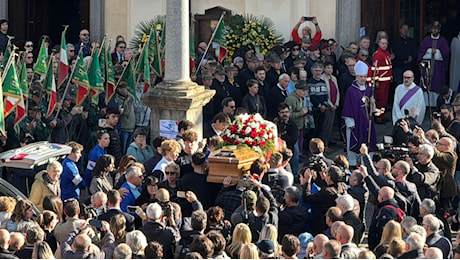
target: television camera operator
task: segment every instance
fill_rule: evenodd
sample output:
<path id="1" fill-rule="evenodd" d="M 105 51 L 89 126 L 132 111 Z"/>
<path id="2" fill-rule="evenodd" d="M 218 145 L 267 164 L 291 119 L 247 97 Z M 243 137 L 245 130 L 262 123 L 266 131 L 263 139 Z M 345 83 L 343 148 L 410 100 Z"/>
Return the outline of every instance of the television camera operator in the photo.
<path id="1" fill-rule="evenodd" d="M 372 178 L 379 187 L 389 186 L 395 190 L 395 198 L 400 206 L 401 209 L 406 208 L 406 214 L 418 219 L 419 215 L 419 210 L 421 203 L 421 201 L 415 184 L 407 180 L 407 177 L 411 169 L 409 163 L 403 160 L 398 160 L 391 168 L 391 174 L 395 180 L 391 180 L 380 174 L 374 166 L 368 153 L 368 149 L 366 145 L 362 144 L 359 152 L 362 154 L 362 164 L 367 167 L 368 176 Z M 397 193 L 401 195 L 399 197 Z"/>
<path id="2" fill-rule="evenodd" d="M 281 153 L 276 152 L 271 155 L 269 162 L 269 168 L 267 172 L 262 176 L 262 184 L 268 185 L 271 189 L 271 191 L 276 200 L 279 205 L 283 204 L 284 196 L 284 191 L 289 185 L 289 180 L 287 176 L 281 174 L 279 168 L 281 167 L 283 159 Z"/>
<path id="3" fill-rule="evenodd" d="M 421 126 L 417 121 L 418 115 L 419 117 L 419 112 L 417 107 L 412 107 L 404 110 L 405 117 L 397 120 L 394 125 L 392 134 L 393 140 L 393 145 L 398 146 L 403 144 L 407 144 L 408 139 L 413 135 L 413 131 L 416 126 L 421 127 Z"/>

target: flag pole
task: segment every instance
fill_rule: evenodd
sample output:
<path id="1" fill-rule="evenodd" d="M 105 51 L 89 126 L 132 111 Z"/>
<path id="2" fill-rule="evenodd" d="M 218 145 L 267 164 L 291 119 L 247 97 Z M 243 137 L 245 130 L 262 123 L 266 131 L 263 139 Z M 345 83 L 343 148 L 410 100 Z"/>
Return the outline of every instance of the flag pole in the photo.
<path id="1" fill-rule="evenodd" d="M 69 74 L 69 79 L 66 86 L 61 99 L 61 102 L 58 102 L 60 105 L 57 111 L 56 115 L 53 120 L 56 120 L 62 108 L 62 104 L 65 98 L 65 96 L 67 93 L 69 87 L 72 80 L 72 78 L 77 66 L 75 65 L 71 72 L 70 76 Z M 75 63 L 76 65 L 79 59 L 80 59 L 80 55 L 78 55 Z M 79 51 L 81 51 L 83 48 L 83 44 L 82 44 Z"/>
<path id="2" fill-rule="evenodd" d="M 106 34 L 104 34 L 103 41 L 102 39 L 101 45 L 102 47 L 105 43 L 106 39 L 108 35 Z M 100 48 L 98 52 L 98 57 L 99 57 L 102 51 L 102 48 Z"/>
<path id="3" fill-rule="evenodd" d="M 205 51 L 201 58 L 197 68 L 192 77 L 196 76 L 196 75 L 201 67 L 203 61 L 208 51 L 213 39 L 214 39 L 215 35 L 217 31 L 217 29 L 222 21 L 224 16 L 226 13 L 227 12 L 223 11 L 217 25 L 216 26 L 214 31 L 208 43 Z"/>
<path id="4" fill-rule="evenodd" d="M 116 90 L 119 84 L 120 83 L 123 76 L 125 72 L 129 65 L 131 60 L 133 57 L 132 55 L 128 61 L 128 65 L 125 67 L 124 68 L 122 74 L 121 73 L 120 77 L 117 82 L 115 86 L 114 90 Z"/>

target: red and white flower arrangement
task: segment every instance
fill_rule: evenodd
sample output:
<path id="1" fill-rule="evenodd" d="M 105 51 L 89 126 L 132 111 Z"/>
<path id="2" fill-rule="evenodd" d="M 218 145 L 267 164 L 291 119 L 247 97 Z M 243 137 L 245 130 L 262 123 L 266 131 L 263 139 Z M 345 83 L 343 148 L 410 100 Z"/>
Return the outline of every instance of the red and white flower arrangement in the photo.
<path id="1" fill-rule="evenodd" d="M 264 151 L 269 150 L 273 151 L 275 148 L 275 141 L 277 132 L 276 125 L 269 121 L 264 120 L 259 114 L 252 115 L 244 114 L 235 116 L 235 120 L 231 123 L 223 133 L 222 137 L 226 145 L 245 145 L 259 153 L 264 153 Z"/>

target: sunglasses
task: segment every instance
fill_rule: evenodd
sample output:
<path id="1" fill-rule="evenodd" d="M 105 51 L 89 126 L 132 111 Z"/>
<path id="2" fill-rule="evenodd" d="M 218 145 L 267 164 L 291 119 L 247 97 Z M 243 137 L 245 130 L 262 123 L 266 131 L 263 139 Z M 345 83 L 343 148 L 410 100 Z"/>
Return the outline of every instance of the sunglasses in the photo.
<path id="1" fill-rule="evenodd" d="M 33 45 L 25 45 L 25 47 L 33 47 Z"/>
<path id="2" fill-rule="evenodd" d="M 89 36 L 89 34 L 80 34 L 83 36 Z"/>
<path id="3" fill-rule="evenodd" d="M 119 46 L 119 48 L 123 49 L 127 48 L 124 46 Z"/>
<path id="4" fill-rule="evenodd" d="M 174 175 L 177 173 L 173 171 L 174 172 L 170 172 L 168 171 L 164 173 L 167 175 Z"/>

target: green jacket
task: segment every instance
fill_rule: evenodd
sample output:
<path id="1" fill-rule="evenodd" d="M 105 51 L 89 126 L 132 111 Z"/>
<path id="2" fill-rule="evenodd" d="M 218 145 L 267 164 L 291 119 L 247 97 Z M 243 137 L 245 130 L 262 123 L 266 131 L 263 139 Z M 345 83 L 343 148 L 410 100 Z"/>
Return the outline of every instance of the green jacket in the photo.
<path id="1" fill-rule="evenodd" d="M 289 106 L 291 111 L 290 118 L 296 125 L 299 130 L 300 130 L 306 127 L 307 120 L 306 119 L 306 114 L 302 115 L 301 109 L 302 110 L 304 106 L 303 104 L 304 104 L 303 98 L 302 98 L 294 91 L 287 97 L 285 101 Z"/>

